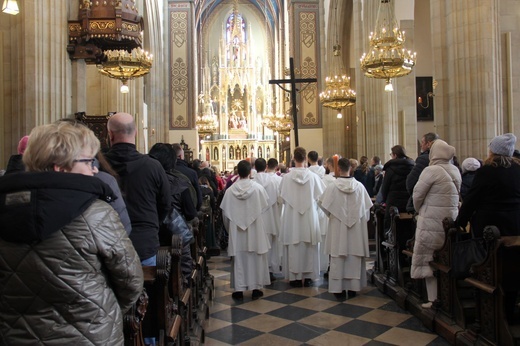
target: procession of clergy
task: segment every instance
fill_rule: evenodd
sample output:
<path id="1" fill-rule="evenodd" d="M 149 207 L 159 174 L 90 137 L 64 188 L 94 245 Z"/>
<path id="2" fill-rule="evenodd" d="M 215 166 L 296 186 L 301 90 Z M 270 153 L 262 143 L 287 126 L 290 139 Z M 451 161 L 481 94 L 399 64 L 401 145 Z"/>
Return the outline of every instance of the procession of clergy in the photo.
<path id="1" fill-rule="evenodd" d="M 263 159 L 256 159 L 255 164 L 256 172 L 253 177 L 251 163 L 243 159 L 237 166 L 239 178 L 226 191 L 221 204 L 224 225 L 229 234 L 228 254 L 232 260 L 231 286 L 234 291 L 232 297 L 237 300 L 243 299 L 244 291 L 252 291 L 252 300 L 263 296 L 262 288 L 274 279 L 273 273 L 282 274 L 293 287 L 312 286 L 314 280 L 319 279 L 320 271 L 330 266 L 328 277 L 329 291 L 338 297 L 353 296 L 367 285 L 365 259 L 369 256 L 368 223 L 372 201 L 363 184 L 350 176 L 350 161 L 346 158 L 337 159 L 337 177 L 325 173 L 325 169 L 309 159 L 310 166 L 306 168 L 307 154 L 304 148 L 298 147 L 293 151 L 294 167 L 283 176 L 276 175 L 274 168 Z"/>

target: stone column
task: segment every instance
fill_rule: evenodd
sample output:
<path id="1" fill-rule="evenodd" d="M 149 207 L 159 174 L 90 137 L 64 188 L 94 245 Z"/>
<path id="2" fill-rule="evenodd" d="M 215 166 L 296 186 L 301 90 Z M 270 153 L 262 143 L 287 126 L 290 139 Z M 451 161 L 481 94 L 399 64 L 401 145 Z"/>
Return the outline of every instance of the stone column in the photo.
<path id="1" fill-rule="evenodd" d="M 457 155 L 462 158 L 470 156 L 484 159 L 487 155 L 487 145 L 494 136 L 505 131 L 503 110 L 502 106 L 501 55 L 499 24 L 499 5 L 508 1 L 491 0 L 480 2 L 469 0 L 450 1 L 432 0 L 430 4 L 434 69 L 434 78 L 439 82 L 436 89 L 435 105 L 436 109 L 435 120 L 439 135 L 457 149 Z M 511 9 L 503 9 L 511 13 L 516 12 Z M 514 5 L 518 10 L 518 5 Z"/>
<path id="2" fill-rule="evenodd" d="M 196 86 L 196 74 L 195 72 L 198 68 L 197 60 L 195 54 L 196 41 L 194 17 L 194 3 L 191 1 L 172 1 L 170 0 L 168 4 L 168 24 L 169 42 L 168 47 L 169 51 L 168 58 L 168 63 L 170 67 L 169 79 L 170 101 L 170 129 L 191 129 L 195 128 L 195 115 L 197 98 L 190 95 L 197 95 Z"/>
<path id="3" fill-rule="evenodd" d="M 320 7 L 319 1 L 313 0 L 292 0 L 290 11 L 291 19 L 290 42 L 292 42 L 291 55 L 294 59 L 294 65 L 295 69 L 299 69 L 299 73 L 296 74 L 296 78 L 316 78 L 322 75 L 320 66 L 321 66 L 320 36 L 321 24 L 319 11 Z M 317 83 L 296 85 L 300 92 L 297 94 L 298 114 L 299 144 L 309 150 L 313 150 L 322 151 L 322 136 L 321 106 L 319 102 Z"/>

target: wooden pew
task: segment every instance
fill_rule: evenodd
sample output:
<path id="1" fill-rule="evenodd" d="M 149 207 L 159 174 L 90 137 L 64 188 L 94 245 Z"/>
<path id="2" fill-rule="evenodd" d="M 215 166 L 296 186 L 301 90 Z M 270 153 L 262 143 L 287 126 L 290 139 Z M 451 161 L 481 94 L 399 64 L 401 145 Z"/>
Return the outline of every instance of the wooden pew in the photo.
<path id="1" fill-rule="evenodd" d="M 385 238 L 384 221 L 385 208 L 378 204 L 371 209 L 371 213 L 375 228 L 375 244 L 376 258 L 373 269 L 368 270 L 368 275 L 370 282 L 383 291 L 387 277 L 388 263 L 386 254 L 383 250 L 382 242 Z"/>
<path id="2" fill-rule="evenodd" d="M 172 236 L 171 247 L 161 247 L 157 254 L 157 266 L 143 266 L 144 282 L 144 289 L 141 295 L 130 311 L 125 314 L 124 319 L 124 325 L 125 345 L 139 346 L 144 345 L 142 326 L 143 322 L 148 325 L 147 332 L 147 337 L 155 337 L 157 345 L 167 345 L 173 342 L 178 345 L 182 344 L 180 336 L 182 334 L 181 325 L 181 317 L 178 310 L 177 298 L 174 293 L 178 290 L 180 279 L 180 249 L 181 245 L 179 236 Z"/>
<path id="3" fill-rule="evenodd" d="M 520 325 L 510 325 L 507 320 L 504 305 L 505 291 L 520 291 L 520 266 L 518 262 L 520 255 L 520 236 L 508 236 L 500 237 L 500 231 L 494 226 L 487 226 L 484 230 L 484 237 L 491 245 L 485 260 L 480 264 L 472 265 L 472 275 L 464 280 L 475 289 L 476 311 L 475 322 L 465 331 L 457 335 L 457 342 L 466 343 L 504 345 L 520 345 Z"/>
<path id="4" fill-rule="evenodd" d="M 380 249 L 381 253 L 381 261 L 385 267 L 384 272 L 385 279 L 382 291 L 394 299 L 401 308 L 406 309 L 406 299 L 408 295 L 408 288 L 405 284 L 409 279 L 409 272 L 410 260 L 402 251 L 406 249 L 407 242 L 414 236 L 415 226 L 413 216 L 407 213 L 400 213 L 396 207 L 390 206 L 391 224 L 390 230 L 384 232 L 383 238 Z"/>
<path id="5" fill-rule="evenodd" d="M 148 296 L 145 288 L 136 302 L 129 311 L 124 314 L 123 319 L 124 341 L 124 346 L 144 346 L 144 342 L 142 332 L 142 322 L 145 316 L 148 305 Z M 149 280 L 153 278 L 148 272 L 144 272 L 144 280 Z"/>
<path id="6" fill-rule="evenodd" d="M 445 234 L 445 240 L 443 246 L 438 250 L 434 252 L 433 260 L 430 263 L 437 278 L 438 288 L 438 299 L 434 302 L 433 307 L 435 311 L 435 325 L 434 330 L 452 344 L 455 344 L 457 334 L 461 332 L 466 328 L 468 324 L 473 322 L 475 313 L 475 304 L 473 291 L 464 280 L 457 280 L 450 274 L 453 255 L 453 244 L 456 240 L 457 236 L 457 230 L 454 225 L 454 220 L 451 218 L 446 218 L 442 221 Z"/>

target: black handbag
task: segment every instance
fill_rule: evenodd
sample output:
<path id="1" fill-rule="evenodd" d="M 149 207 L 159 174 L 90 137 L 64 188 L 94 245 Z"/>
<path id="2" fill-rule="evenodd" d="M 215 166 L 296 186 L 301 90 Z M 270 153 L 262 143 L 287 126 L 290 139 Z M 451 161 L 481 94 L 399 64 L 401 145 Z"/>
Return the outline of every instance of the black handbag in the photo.
<path id="1" fill-rule="evenodd" d="M 168 216 L 165 219 L 163 223 L 167 230 L 173 235 L 180 235 L 182 240 L 183 247 L 190 244 L 194 242 L 194 238 L 193 233 L 187 223 L 183 216 L 174 208 L 172 210 Z"/>
<path id="2" fill-rule="evenodd" d="M 472 238 L 465 240 L 457 240 L 452 245 L 453 250 L 452 259 L 452 263 L 450 272 L 451 276 L 457 279 L 463 279 L 469 277 L 471 274 L 471 266 L 474 264 L 481 263 L 486 257 L 487 253 L 485 240 L 482 238 Z"/>

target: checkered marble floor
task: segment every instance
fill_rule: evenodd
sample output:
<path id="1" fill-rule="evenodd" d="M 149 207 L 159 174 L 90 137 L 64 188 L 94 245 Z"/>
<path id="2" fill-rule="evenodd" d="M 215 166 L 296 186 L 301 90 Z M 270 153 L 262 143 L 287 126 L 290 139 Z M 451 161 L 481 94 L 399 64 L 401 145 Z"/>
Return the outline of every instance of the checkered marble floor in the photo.
<path id="1" fill-rule="evenodd" d="M 272 285 L 265 288 L 263 297 L 253 301 L 250 292 L 244 292 L 244 301 L 236 301 L 231 298 L 232 290 L 230 286 L 230 261 L 228 257 L 220 256 L 211 258 L 208 262 L 209 269 L 215 280 L 215 296 L 210 305 L 210 317 L 205 330 L 205 345 L 368 345 L 450 345 L 444 339 L 425 328 L 419 320 L 409 313 L 399 308 L 395 302 L 374 287 L 368 287 L 353 298 L 339 300 L 332 294 L 327 292 L 327 281 L 322 278 L 311 287 L 293 288 L 282 278 L 278 278 Z"/>

